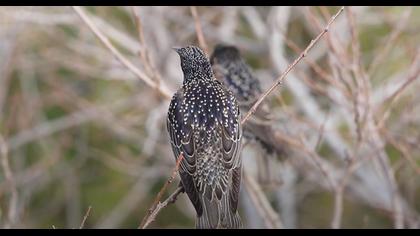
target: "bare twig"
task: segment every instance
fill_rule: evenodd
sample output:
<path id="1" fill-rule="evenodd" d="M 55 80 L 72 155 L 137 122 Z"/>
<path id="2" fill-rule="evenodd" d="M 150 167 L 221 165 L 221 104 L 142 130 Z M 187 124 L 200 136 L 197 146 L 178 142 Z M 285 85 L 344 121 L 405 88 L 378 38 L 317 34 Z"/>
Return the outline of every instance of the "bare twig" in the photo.
<path id="1" fill-rule="evenodd" d="M 405 146 L 401 141 L 401 139 L 395 137 L 391 134 L 390 134 L 389 130 L 385 129 L 384 127 L 380 127 L 380 131 L 381 135 L 383 135 L 387 141 L 388 142 L 402 153 L 403 158 L 405 158 L 409 163 L 411 168 L 413 168 L 416 173 L 416 174 L 420 176 L 420 168 L 409 152 Z"/>
<path id="2" fill-rule="evenodd" d="M 347 166 L 345 173 L 342 178 L 341 182 L 337 185 L 335 190 L 334 207 L 334 211 L 333 218 L 331 223 L 331 227 L 334 229 L 339 229 L 341 225 L 342 218 L 343 212 L 343 196 L 345 188 L 351 175 L 355 170 L 357 168 L 354 168 L 356 163 L 354 158 L 351 158 L 350 161 Z"/>
<path id="3" fill-rule="evenodd" d="M 156 69 L 150 57 L 150 54 L 147 47 L 143 30 L 143 25 L 141 19 L 133 5 L 132 9 L 135 20 L 137 25 L 138 33 L 138 37 L 140 42 L 142 46 L 142 48 L 140 51 L 140 57 L 143 63 L 147 73 L 159 84 L 161 81 L 161 77 L 157 70 Z"/>
<path id="4" fill-rule="evenodd" d="M 155 82 L 149 77 L 145 74 L 137 67 L 133 64 L 114 47 L 108 39 L 98 28 L 95 24 L 82 9 L 81 7 L 77 6 L 72 7 L 80 17 L 88 26 L 99 39 L 111 52 L 119 61 L 138 77 L 142 80 L 149 86 L 158 90 L 164 97 L 169 99 L 172 95 L 168 88 L 161 83 L 159 84 Z"/>
<path id="5" fill-rule="evenodd" d="M 87 219 L 90 214 L 91 208 L 93 207 L 89 206 L 87 211 L 83 219 L 83 222 L 82 220 L 80 227 L 79 225 L 79 229 L 83 229 L 84 226 Z"/>
<path id="6" fill-rule="evenodd" d="M 330 51 L 328 52 L 337 60 L 336 62 L 341 66 L 345 66 L 344 57 L 342 56 L 342 52 L 335 41 L 335 37 L 331 37 L 334 35 L 329 34 L 327 35 L 326 36 L 326 42 L 329 47 Z M 305 15 L 308 17 L 310 22 L 313 23 L 318 30 L 322 30 L 322 28 L 321 21 L 317 18 L 315 14 L 311 9 L 310 7 L 306 7 L 307 12 L 309 13 Z M 323 13 L 324 17 L 326 16 Z"/>
<path id="7" fill-rule="evenodd" d="M 353 63 L 352 70 L 356 78 L 360 78 L 361 78 L 363 89 L 359 86 L 358 80 L 356 79 L 356 84 L 358 87 L 351 98 L 353 99 L 354 109 L 354 119 L 356 127 L 357 140 L 360 144 L 363 137 L 362 126 L 365 122 L 367 118 L 370 104 L 368 101 L 370 101 L 369 89 L 370 83 L 363 66 L 361 60 L 360 44 L 358 39 L 359 35 L 353 13 L 352 8 L 348 6 L 346 13 L 347 18 L 351 34 L 352 58 Z M 366 106 L 365 107 L 364 117 L 360 117 L 361 115 L 358 108 L 362 105 Z M 359 94 L 364 96 L 365 102 L 364 104 L 360 104 L 359 99 Z"/>
<path id="8" fill-rule="evenodd" d="M 153 211 L 148 218 L 142 229 L 147 228 L 148 225 L 155 220 L 156 217 L 162 209 L 166 207 L 170 204 L 175 202 L 177 198 L 178 195 L 184 191 L 183 187 L 181 186 L 180 185 L 165 201 L 161 202 L 158 202 L 155 209 Z"/>
<path id="9" fill-rule="evenodd" d="M 156 217 L 157 213 L 153 214 L 155 211 L 164 193 L 168 186 L 172 183 L 179 168 L 180 164 L 184 157 L 183 157 L 182 153 L 178 156 L 177 160 L 176 165 L 174 168 L 170 177 L 165 183 L 157 195 L 152 205 L 149 209 L 148 212 L 142 221 L 138 228 L 144 229 L 145 228 L 151 223 L 153 219 L 152 218 Z M 160 210 L 161 209 L 157 210 L 160 211 Z"/>
<path id="10" fill-rule="evenodd" d="M 347 91 L 343 86 L 343 85 L 339 83 L 329 74 L 312 59 L 311 60 L 308 56 L 306 59 L 305 57 L 305 62 L 312 68 L 317 75 L 326 82 L 332 85 L 341 92 L 344 93 L 345 96 L 350 97 L 349 93 Z M 281 35 L 283 40 L 287 45 L 290 48 L 295 52 L 298 53 L 303 50 L 298 46 L 298 45 L 287 37 L 283 31 Z"/>
<path id="11" fill-rule="evenodd" d="M 16 37 L 17 33 L 13 37 L 13 38 L 7 41 L 3 40 L 5 39 L 1 39 L 0 40 L 2 40 L 2 44 L 7 47 L 6 53 L 1 53 L 0 55 L 2 58 L 2 62 L 0 66 L 0 120 L 4 120 L 3 119 L 4 114 L 3 109 L 6 102 L 6 97 L 8 89 L 12 79 L 12 74 L 16 57 L 16 52 L 18 48 L 18 40 L 16 40 L 17 36 Z"/>
<path id="12" fill-rule="evenodd" d="M 329 111 L 328 111 L 325 117 L 325 121 L 322 124 L 319 129 L 319 133 L 316 144 L 315 145 L 314 150 L 316 150 L 319 148 L 319 144 L 320 145 L 323 138 L 323 137 L 325 130 L 325 125 L 329 117 L 330 113 Z"/>
<path id="13" fill-rule="evenodd" d="M 208 47 L 204 37 L 204 35 L 202 31 L 202 28 L 199 17 L 198 16 L 197 10 L 195 6 L 191 6 L 190 9 L 192 15 L 194 19 L 196 32 L 197 36 L 200 46 L 204 51 L 207 55 L 209 52 Z"/>
<path id="14" fill-rule="evenodd" d="M 275 212 L 270 203 L 264 194 L 261 188 L 255 179 L 244 171 L 243 170 L 244 183 L 249 193 L 250 197 L 261 216 L 264 220 L 266 227 L 271 228 L 283 228 L 283 224 L 281 220 L 279 215 Z"/>
<path id="15" fill-rule="evenodd" d="M 344 9 L 344 7 L 341 7 L 339 11 L 331 18 L 327 25 L 321 33 L 314 39 L 313 39 L 303 52 L 299 55 L 299 57 L 295 59 L 293 63 L 289 65 L 285 72 L 282 73 L 275 82 L 268 90 L 264 92 L 244 117 L 241 122 L 243 124 L 248 120 L 250 116 L 254 113 L 263 100 L 274 90 L 277 86 L 282 85 L 284 79 L 289 72 L 305 57 L 310 49 L 321 39 L 324 34 L 328 32 L 330 25 L 334 22 L 337 17 Z"/>
<path id="16" fill-rule="evenodd" d="M 398 184 L 397 184 L 394 171 L 390 165 L 389 163 L 388 156 L 386 156 L 383 150 L 382 152 L 378 153 L 378 158 L 380 165 L 383 170 L 384 175 L 387 182 L 390 193 L 393 219 L 394 221 L 394 228 L 399 229 L 405 228 L 404 227 L 404 219 L 403 208 L 398 188 Z"/>
<path id="17" fill-rule="evenodd" d="M 45 136 L 50 135 L 56 132 L 61 131 L 68 128 L 79 125 L 97 118 L 106 115 L 105 109 L 106 105 L 102 107 L 94 107 L 81 110 L 70 114 L 61 118 L 56 119 L 52 121 L 42 123 L 30 129 L 24 130 L 15 135 L 8 139 L 8 146 L 10 150 L 16 150 L 21 146 Z M 117 112 L 132 106 L 136 103 L 139 96 L 135 96 L 133 97 L 125 98 L 117 101 L 111 105 L 113 112 Z"/>
<path id="18" fill-rule="evenodd" d="M 389 110 L 398 98 L 407 87 L 414 81 L 419 78 L 420 72 L 420 48 L 418 49 L 417 50 L 417 55 L 413 62 L 409 71 L 409 74 L 407 80 L 393 93 L 388 98 L 384 100 L 383 104 L 386 105 L 388 102 L 388 104 L 385 109 L 384 107 L 383 115 L 379 121 L 377 122 L 378 126 L 379 127 L 383 127 L 384 123 L 388 117 L 389 115 Z"/>
<path id="19" fill-rule="evenodd" d="M 405 28 L 407 25 L 410 16 L 412 12 L 412 8 L 410 6 L 402 15 L 397 25 L 389 36 L 384 44 L 385 45 L 383 49 L 378 53 L 369 66 L 368 70 L 368 74 L 372 75 L 375 71 L 378 65 L 380 65 L 382 61 L 386 58 L 386 56 L 390 50 L 391 48 L 395 46 L 395 43 L 398 38 L 398 37 Z"/>
<path id="20" fill-rule="evenodd" d="M 8 156 L 8 149 L 7 144 L 4 139 L 2 135 L 0 135 L 0 151 L 1 163 L 2 167 L 5 177 L 5 179 L 11 183 L 10 188 L 11 195 L 10 200 L 8 206 L 8 213 L 7 215 L 8 219 L 8 223 L 6 226 L 6 228 L 10 227 L 14 227 L 13 226 L 17 217 L 18 192 L 17 191 L 13 174 L 10 167 Z"/>
<path id="21" fill-rule="evenodd" d="M 342 214 L 343 216 L 343 188 L 339 186 L 335 193 L 334 204 L 334 213 L 332 221 L 331 226 L 333 229 L 339 229 L 341 224 Z"/>

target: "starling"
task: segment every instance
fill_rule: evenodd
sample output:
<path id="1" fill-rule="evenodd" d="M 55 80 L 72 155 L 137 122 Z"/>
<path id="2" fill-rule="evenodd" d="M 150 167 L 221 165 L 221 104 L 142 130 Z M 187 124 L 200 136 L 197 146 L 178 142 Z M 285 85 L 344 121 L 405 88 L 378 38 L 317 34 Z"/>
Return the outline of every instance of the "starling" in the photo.
<path id="1" fill-rule="evenodd" d="M 242 165 L 240 154 L 241 149 L 242 129 L 240 121 L 241 115 L 236 99 L 232 92 L 224 86 L 222 82 L 215 79 L 209 59 L 200 48 L 193 46 L 189 46 L 181 48 L 174 48 L 181 58 L 181 66 L 184 76 L 183 85 L 174 95 L 170 103 L 167 120 L 167 125 L 173 152 L 176 159 L 181 153 L 184 157 L 180 164 L 179 172 L 182 185 L 197 213 L 196 228 L 241 228 L 242 224 L 238 211 L 238 204 Z"/>
<path id="2" fill-rule="evenodd" d="M 215 48 L 211 56 L 211 62 L 216 78 L 220 79 L 235 95 L 238 101 L 241 110 L 243 114 L 249 111 L 250 109 L 262 94 L 262 90 L 259 81 L 254 75 L 250 67 L 242 58 L 238 49 L 233 46 L 218 44 Z M 275 129 L 271 126 L 271 122 L 268 105 L 263 102 L 257 109 L 252 119 L 248 120 L 244 127 L 244 137 L 250 140 L 257 140 L 269 154 L 276 153 L 281 157 L 284 157 L 285 153 L 284 144 L 276 136 Z"/>

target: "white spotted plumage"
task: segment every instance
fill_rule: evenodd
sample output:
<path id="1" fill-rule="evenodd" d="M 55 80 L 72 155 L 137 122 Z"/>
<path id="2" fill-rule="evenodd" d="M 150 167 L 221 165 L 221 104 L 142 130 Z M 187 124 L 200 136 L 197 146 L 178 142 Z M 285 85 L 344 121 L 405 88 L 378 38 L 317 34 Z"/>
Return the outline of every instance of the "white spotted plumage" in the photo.
<path id="1" fill-rule="evenodd" d="M 181 56 L 181 66 L 184 73 L 184 81 L 182 86 L 173 97 L 169 107 L 167 125 L 175 158 L 182 152 L 184 159 L 181 163 L 180 174 L 183 186 L 197 212 L 197 220 L 196 227 L 201 228 L 241 228 L 241 221 L 237 211 L 238 200 L 241 175 L 241 164 L 240 153 L 242 133 L 242 128 L 240 122 L 240 112 L 234 95 L 221 83 L 215 79 L 208 59 L 202 51 L 196 47 L 190 46 L 176 50 Z"/>

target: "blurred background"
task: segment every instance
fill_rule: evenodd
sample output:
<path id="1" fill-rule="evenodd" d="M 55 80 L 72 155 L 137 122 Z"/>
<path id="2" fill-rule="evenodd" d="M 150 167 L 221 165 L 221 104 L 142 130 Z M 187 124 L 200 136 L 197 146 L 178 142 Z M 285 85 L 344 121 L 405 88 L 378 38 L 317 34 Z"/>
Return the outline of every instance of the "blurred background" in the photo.
<path id="1" fill-rule="evenodd" d="M 0 7 L 0 228 L 137 228 L 160 189 L 171 174 L 175 164 L 166 129 L 166 116 L 169 103 L 168 95 L 173 94 L 183 82 L 179 59 L 171 46 L 198 45 L 196 25 L 199 21 L 210 52 L 218 42 L 236 45 L 259 79 L 265 90 L 324 28 L 340 7 L 196 7 L 198 18 L 194 18 L 190 7 L 162 7 L 82 7 L 84 21 L 72 7 Z M 240 213 L 247 228 L 420 228 L 420 87 L 420 7 L 347 7 L 338 17 L 324 36 L 286 78 L 285 83 L 267 98 L 276 127 L 288 144 L 289 158 L 284 162 L 275 157 L 265 158 L 258 146 L 252 143 L 246 145 L 242 152 L 247 181 L 241 186 Z M 194 228 L 195 212 L 185 194 L 181 194 L 176 202 L 163 209 L 149 228 Z M 91 23 L 116 50 L 111 50 L 97 38 L 87 22 Z M 164 199 L 176 189 L 179 181 L 178 176 L 165 192 Z M 268 162 L 271 169 L 262 171 L 259 163 Z M 262 173 L 271 176 L 269 181 L 261 181 Z"/>

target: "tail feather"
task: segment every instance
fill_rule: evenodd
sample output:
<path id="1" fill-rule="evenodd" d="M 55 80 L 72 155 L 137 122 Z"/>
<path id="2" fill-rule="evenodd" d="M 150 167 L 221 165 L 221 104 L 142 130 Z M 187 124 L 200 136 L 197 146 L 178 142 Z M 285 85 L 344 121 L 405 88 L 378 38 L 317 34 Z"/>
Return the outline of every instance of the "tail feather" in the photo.
<path id="1" fill-rule="evenodd" d="M 196 228 L 201 229 L 206 229 L 211 228 L 209 229 L 222 228 L 242 228 L 242 222 L 240 217 L 237 211 L 233 212 L 232 211 L 230 206 L 230 202 L 228 198 L 228 193 L 222 195 L 222 197 L 219 201 L 214 194 L 211 200 L 205 197 L 202 198 L 203 208 L 203 213 L 201 216 L 197 216 L 196 224 Z"/>

